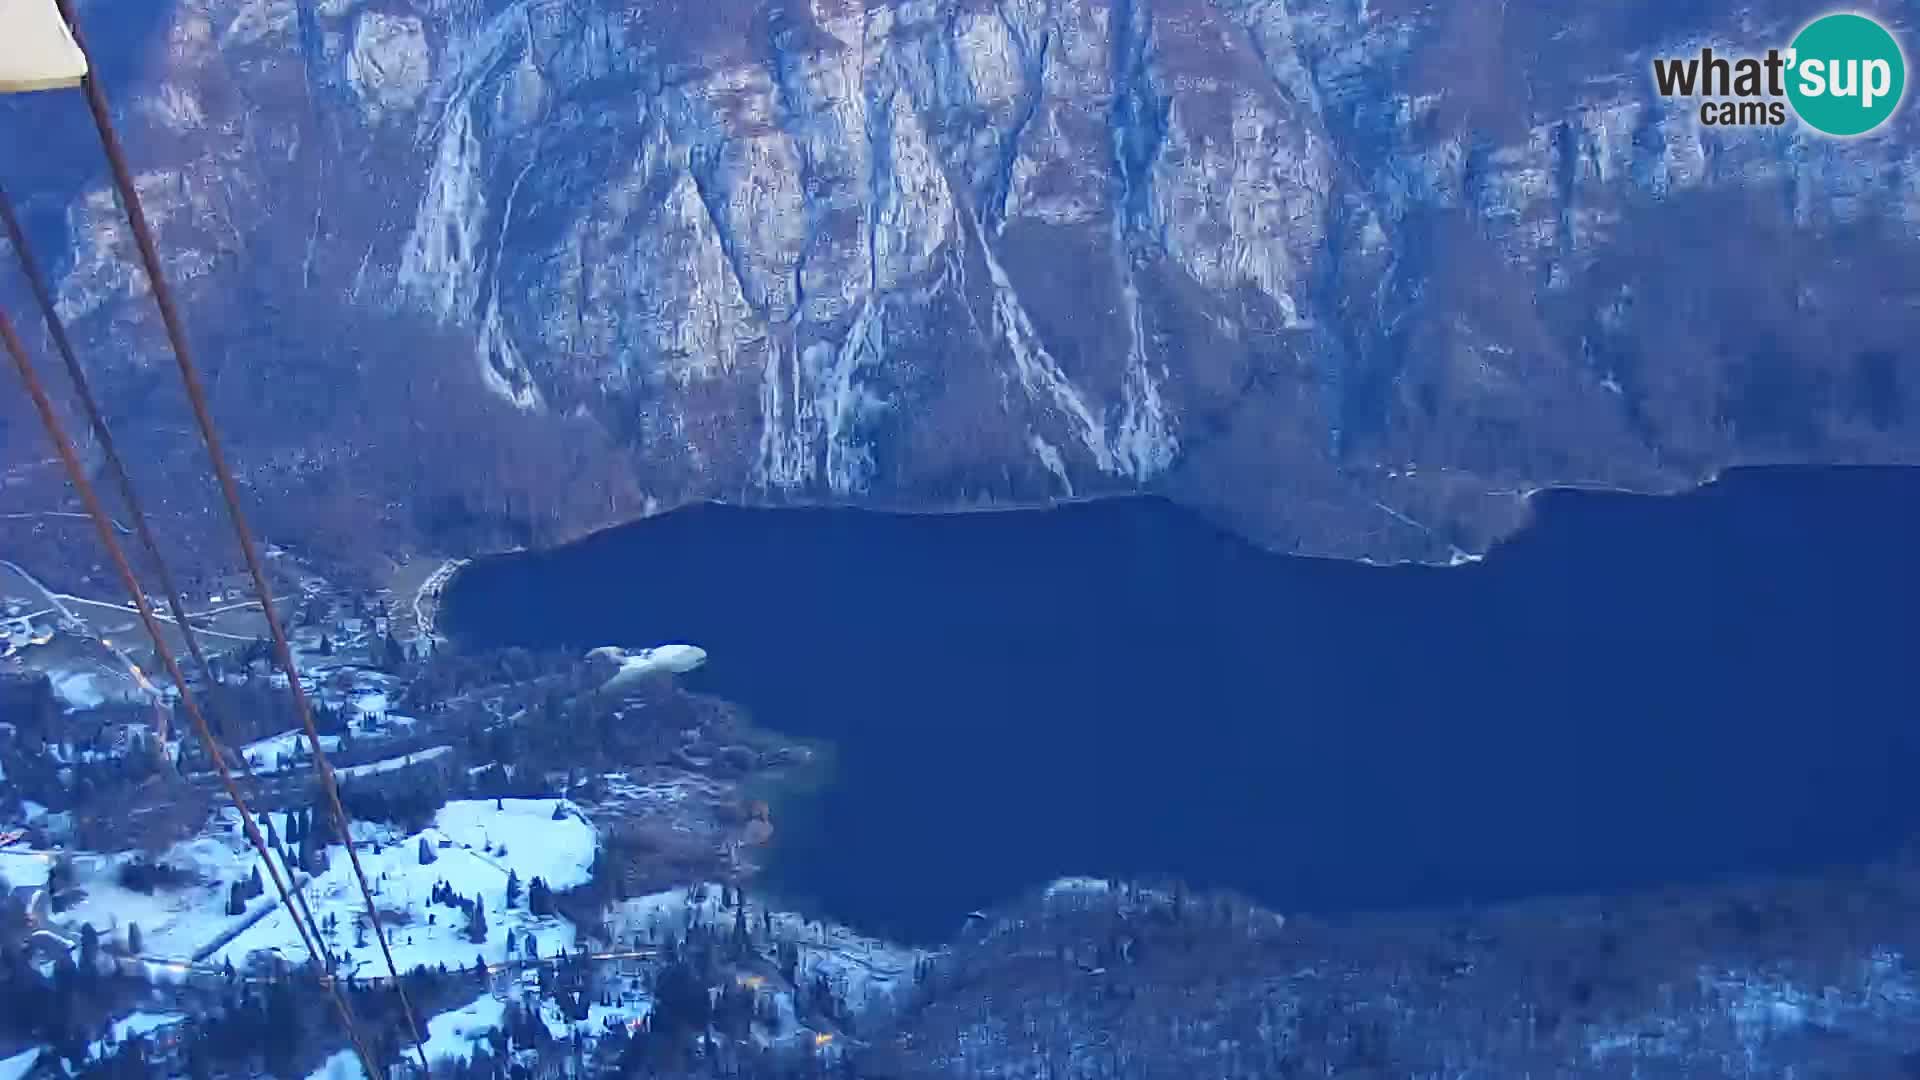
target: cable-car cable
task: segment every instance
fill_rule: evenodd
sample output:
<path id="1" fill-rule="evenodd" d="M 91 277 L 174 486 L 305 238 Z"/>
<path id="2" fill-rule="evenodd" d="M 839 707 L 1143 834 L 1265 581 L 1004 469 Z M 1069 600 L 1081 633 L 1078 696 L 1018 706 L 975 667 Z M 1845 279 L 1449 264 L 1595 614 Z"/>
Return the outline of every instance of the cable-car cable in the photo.
<path id="1" fill-rule="evenodd" d="M 350 829 L 350 820 L 339 797 L 338 786 L 314 725 L 311 709 L 252 535 L 246 523 L 236 483 L 227 463 L 188 344 L 186 334 L 160 261 L 154 238 L 112 123 L 109 106 L 91 69 L 81 83 L 134 237 L 176 362 L 220 488 L 281 666 L 284 671 L 326 795 L 411 1034 L 422 1070 L 431 1073 L 422 1037 Z M 90 56 L 71 0 L 55 0 L 82 55 Z"/>
<path id="2" fill-rule="evenodd" d="M 381 1075 L 359 1038 L 351 1013 L 296 907 L 246 801 L 241 794 L 181 671 L 160 625 L 113 532 L 113 528 L 8 316 L 0 309 L 0 340 L 10 355 L 60 459 L 149 634 L 169 677 L 173 680 L 196 733 L 241 818 L 244 831 L 260 857 L 304 946 L 315 962 L 370 1078 L 380 1080 Z"/>
<path id="3" fill-rule="evenodd" d="M 104 453 L 107 468 L 133 522 L 135 532 L 164 591 L 170 610 L 211 696 L 216 683 L 208 660 L 188 617 L 183 600 L 157 544 L 131 480 L 70 341 L 45 278 L 29 250 L 25 234 L 5 189 L 0 187 L 0 219 L 33 294 L 56 350 L 64 365 L 87 420 Z"/>
<path id="4" fill-rule="evenodd" d="M 5 189 L 0 187 L 0 226 L 4 227 L 23 272 L 40 307 L 43 320 L 60 355 L 91 428 L 102 447 L 108 467 L 135 524 L 135 530 L 166 593 L 174 620 L 197 664 L 210 699 L 219 685 L 185 610 L 185 604 L 155 540 L 140 501 L 108 427 L 92 393 L 84 368 L 80 365 L 37 260 L 32 255 L 27 238 Z M 297 905 L 310 922 L 313 918 L 300 883 L 289 867 L 287 871 Z M 235 756 L 241 773 L 257 792 L 260 784 L 244 754 Z M 323 961 L 331 967 L 330 952 L 321 941 L 320 950 Z"/>

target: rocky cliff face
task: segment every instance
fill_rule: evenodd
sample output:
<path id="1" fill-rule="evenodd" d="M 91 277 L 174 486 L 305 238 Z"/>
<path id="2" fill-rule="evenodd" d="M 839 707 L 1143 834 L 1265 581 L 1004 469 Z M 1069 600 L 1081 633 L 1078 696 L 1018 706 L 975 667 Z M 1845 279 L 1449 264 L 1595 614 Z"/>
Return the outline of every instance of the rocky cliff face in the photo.
<path id="1" fill-rule="evenodd" d="M 356 492 L 403 533 L 455 529 L 462 545 L 548 541 L 692 499 L 856 502 L 930 509 L 1159 490 L 1283 549 L 1351 557 L 1444 560 L 1479 551 L 1522 519 L 1525 492 L 1564 483 L 1667 491 L 1739 462 L 1920 460 L 1920 110 L 1856 141 L 1828 140 L 1799 128 L 1717 131 L 1652 93 L 1651 56 L 1781 46 L 1817 8 L 1791 0 L 1744 5 L 1260 0 L 837 0 L 583 3 L 555 0 L 178 0 L 114 92 L 142 183 L 211 366 L 231 391 L 227 418 L 254 482 L 313 499 Z M 97 176 L 91 189 L 36 188 L 30 201 L 49 236 L 65 233 L 60 298 L 127 427 L 160 426 L 149 388 L 167 370 L 126 235 Z M 15 139 L 28 117 L 71 106 L 34 101 L 5 118 Z M 117 4 L 96 0 L 88 14 L 104 36 Z"/>

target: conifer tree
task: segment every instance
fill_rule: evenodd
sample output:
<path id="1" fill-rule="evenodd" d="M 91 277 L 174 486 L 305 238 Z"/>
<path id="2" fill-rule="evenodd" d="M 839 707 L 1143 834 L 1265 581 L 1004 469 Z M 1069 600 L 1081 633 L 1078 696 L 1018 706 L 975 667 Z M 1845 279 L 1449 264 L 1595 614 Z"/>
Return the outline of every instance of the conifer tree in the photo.
<path id="1" fill-rule="evenodd" d="M 475 898 L 467 929 L 469 939 L 476 944 L 484 943 L 487 939 L 488 931 L 483 898 Z"/>
<path id="2" fill-rule="evenodd" d="M 82 975 L 89 978 L 98 974 L 99 954 L 99 937 L 96 929 L 90 921 L 82 925 L 81 938 L 80 969 Z"/>
<path id="3" fill-rule="evenodd" d="M 302 838 L 299 854 L 299 861 L 302 867 L 312 874 L 320 874 L 327 869 L 326 842 L 317 829 L 305 833 Z"/>

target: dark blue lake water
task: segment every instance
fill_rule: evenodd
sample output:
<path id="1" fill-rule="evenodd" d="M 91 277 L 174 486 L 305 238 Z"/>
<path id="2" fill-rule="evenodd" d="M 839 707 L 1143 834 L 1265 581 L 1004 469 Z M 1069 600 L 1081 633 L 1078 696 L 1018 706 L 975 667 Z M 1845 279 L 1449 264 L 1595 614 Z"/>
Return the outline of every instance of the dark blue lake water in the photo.
<path id="1" fill-rule="evenodd" d="M 456 579 L 444 615 L 457 640 L 476 645 L 702 644 L 713 657 L 692 683 L 748 705 L 762 724 L 837 745 L 837 771 L 824 793 L 781 809 L 773 884 L 867 929 L 939 938 L 965 915 L 1064 873 L 1170 875 L 1240 889 L 1284 910 L 1347 911 L 1626 888 L 1877 857 L 1920 829 L 1920 470 L 1738 471 L 1696 494 L 1666 499 L 1580 493 L 1541 495 L 1536 525 L 1473 566 L 1384 568 L 1267 554 L 1165 502 L 1129 499 L 1044 511 L 917 517 L 839 510 L 692 509 L 606 533 L 561 550 L 478 561 Z"/>

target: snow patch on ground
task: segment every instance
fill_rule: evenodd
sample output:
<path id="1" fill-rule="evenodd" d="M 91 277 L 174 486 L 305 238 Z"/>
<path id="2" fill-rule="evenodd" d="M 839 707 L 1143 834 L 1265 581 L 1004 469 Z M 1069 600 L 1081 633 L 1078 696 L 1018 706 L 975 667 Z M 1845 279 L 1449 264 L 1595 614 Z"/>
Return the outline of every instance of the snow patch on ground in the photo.
<path id="1" fill-rule="evenodd" d="M 352 1049 L 339 1051 L 330 1057 L 318 1068 L 308 1076 L 307 1080 L 360 1080 L 365 1074 L 356 1054 Z"/>
<path id="2" fill-rule="evenodd" d="M 644 998 L 630 1005 L 589 1005 L 589 1016 L 584 1021 L 570 1022 L 553 999 L 543 999 L 539 1011 L 539 1017 L 550 1035 L 556 1040 L 566 1040 L 578 1033 L 592 1039 L 607 1033 L 611 1026 L 616 1024 L 631 1030 L 652 1012 L 653 1004 L 651 998 Z"/>
<path id="3" fill-rule="evenodd" d="M 7 884 L 14 887 L 42 887 L 47 883 L 54 856 L 49 852 L 4 851 L 0 853 L 0 878 L 4 878 Z"/>
<path id="4" fill-rule="evenodd" d="M 1736 1040 L 1745 1050 L 1746 1075 L 1787 1075 L 1793 1069 L 1769 1058 L 1777 1041 L 1810 1028 L 1831 1034 L 1864 1028 L 1881 1029 L 1891 1015 L 1903 1014 L 1920 1000 L 1920 982 L 1898 951 L 1880 946 L 1861 959 L 1854 977 L 1819 983 L 1800 982 L 1783 971 L 1700 969 L 1693 997 L 1679 1007 L 1669 1004 L 1656 1011 L 1611 1023 L 1588 1025 L 1585 1032 L 1588 1060 L 1595 1064 L 1623 1064 L 1615 1060 L 1712 1058 L 1711 1066 L 1721 1066 L 1717 1049 L 1709 1030 L 1730 1023 Z"/>
<path id="5" fill-rule="evenodd" d="M 242 747 L 242 754 L 249 759 L 261 763 L 271 763 L 281 756 L 292 757 L 309 750 L 304 729 L 295 729 L 247 744 Z M 336 751 L 340 741 L 337 736 L 323 735 L 318 738 L 323 751 L 330 754 Z"/>
<path id="6" fill-rule="evenodd" d="M 486 1039 L 488 1033 L 500 1027 L 504 1019 L 505 1002 L 486 993 L 462 1008 L 436 1016 L 429 1020 L 425 1051 L 429 1062 L 436 1065 L 445 1058 L 456 1058 L 463 1062 L 471 1059 L 475 1047 Z"/>
<path id="7" fill-rule="evenodd" d="M 186 958 L 207 946 L 245 917 L 224 914 L 228 884 L 249 876 L 259 861 L 237 824 L 237 814 L 230 808 L 222 808 L 219 820 L 232 826 L 229 833 L 217 825 L 195 838 L 172 845 L 156 859 L 196 874 L 200 883 L 181 889 L 161 889 L 149 894 L 123 888 L 116 881 L 120 867 L 134 858 L 132 854 L 76 858 L 77 882 L 87 895 L 59 917 L 65 932 L 76 935 L 83 924 L 91 922 L 106 940 L 123 940 L 127 925 L 137 922 L 142 931 L 144 952 L 155 957 Z M 265 896 L 252 899 L 248 910 L 256 912 L 277 902 L 269 885 Z"/>
<path id="8" fill-rule="evenodd" d="M 798 976 L 803 985 L 823 975 L 843 1002 L 861 1012 L 890 1005 L 898 994 L 912 987 L 916 965 L 932 954 L 857 933 L 845 927 L 778 910 L 770 915 L 774 938 L 796 944 L 799 952 Z M 734 911 L 724 905 L 719 883 L 656 893 L 626 901 L 615 908 L 608 919 L 623 940 L 632 940 L 635 935 L 657 942 L 668 936 L 681 937 L 694 922 L 720 928 L 733 925 Z M 748 896 L 749 921 L 759 922 L 763 906 L 755 897 Z"/>
<path id="9" fill-rule="evenodd" d="M 29 1074 L 42 1051 L 37 1046 L 5 1059 L 0 1059 L 0 1080 L 23 1080 Z"/>
<path id="10" fill-rule="evenodd" d="M 104 1039 L 94 1041 L 90 1046 L 90 1056 L 94 1059 L 104 1059 L 116 1053 L 120 1045 L 136 1036 L 146 1036 L 156 1031 L 186 1021 L 186 1015 L 178 1013 L 154 1013 L 135 1011 L 126 1017 L 114 1022 L 110 1034 Z"/>
<path id="11" fill-rule="evenodd" d="M 109 698 L 104 681 L 97 673 L 90 671 L 60 671 L 49 673 L 54 693 L 72 709 L 90 709 L 105 705 Z"/>
<path id="12" fill-rule="evenodd" d="M 435 759 L 451 752 L 451 746 L 442 745 L 413 753 L 384 759 L 369 763 L 336 769 L 336 775 L 343 778 L 349 778 L 386 773 Z"/>
<path id="13" fill-rule="evenodd" d="M 1065 877 L 1056 880 L 1047 886 L 1043 894 L 1045 898 L 1052 899 L 1059 896 L 1075 894 L 1092 895 L 1104 895 L 1110 891 L 1110 884 L 1105 880 L 1086 877 Z"/>
<path id="14" fill-rule="evenodd" d="M 598 840 L 593 827 L 573 804 L 549 799 L 500 799 L 501 810 L 495 810 L 496 800 L 457 800 L 447 803 L 436 816 L 435 827 L 456 844 L 470 847 L 505 846 L 510 854 L 497 857 L 500 866 L 512 865 L 524 883 L 539 875 L 557 892 L 587 884 Z M 556 805 L 565 807 L 566 818 L 553 820 Z"/>

